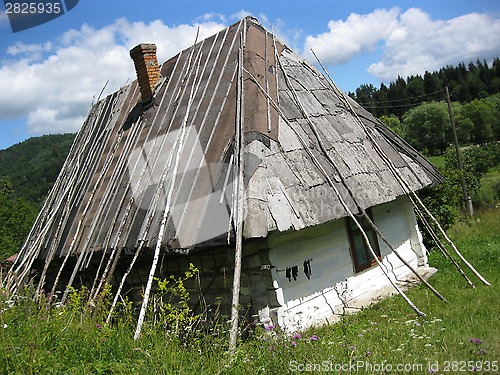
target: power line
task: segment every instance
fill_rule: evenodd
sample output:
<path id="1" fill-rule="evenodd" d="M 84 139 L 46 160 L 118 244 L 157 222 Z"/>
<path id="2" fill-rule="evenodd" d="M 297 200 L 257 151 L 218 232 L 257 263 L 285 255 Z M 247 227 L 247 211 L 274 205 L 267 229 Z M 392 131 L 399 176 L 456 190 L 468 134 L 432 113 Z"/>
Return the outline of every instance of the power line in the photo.
<path id="1" fill-rule="evenodd" d="M 413 99 L 431 96 L 438 93 L 444 93 L 444 91 L 442 88 L 441 90 L 437 90 L 437 91 L 422 95 L 416 96 L 411 96 L 407 98 L 399 99 L 395 99 L 380 101 L 372 102 L 376 104 L 379 103 L 384 103 L 397 102 L 402 100 Z M 444 95 L 441 99 L 445 99 Z"/>
<path id="2" fill-rule="evenodd" d="M 388 106 L 381 105 L 383 106 L 375 106 L 363 104 L 360 104 L 366 109 L 376 109 L 395 108 L 402 108 L 415 107 L 420 105 L 422 104 L 429 103 L 431 102 L 418 102 L 420 103 L 415 103 L 396 105 Z M 436 101 L 445 100 L 445 98 L 444 97 L 436 99 Z M 382 102 L 374 102 L 377 103 L 384 103 Z M 405 100 L 403 99 L 402 99 L 400 100 Z"/>

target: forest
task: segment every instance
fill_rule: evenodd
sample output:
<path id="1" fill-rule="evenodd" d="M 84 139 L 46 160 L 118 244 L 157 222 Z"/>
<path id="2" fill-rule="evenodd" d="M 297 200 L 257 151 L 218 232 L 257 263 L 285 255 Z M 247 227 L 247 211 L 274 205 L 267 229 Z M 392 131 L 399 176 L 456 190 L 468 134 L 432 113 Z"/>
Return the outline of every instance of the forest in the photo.
<path id="1" fill-rule="evenodd" d="M 483 144 L 500 140 L 500 59 L 496 57 L 490 65 L 485 62 L 478 61 L 467 64 L 461 63 L 456 66 L 447 66 L 435 72 L 426 72 L 423 77 L 419 75 L 411 76 L 404 79 L 400 77 L 388 85 L 382 84 L 378 90 L 371 84 L 362 85 L 349 95 L 375 116 L 379 118 L 394 131 L 401 136 L 420 152 L 429 155 L 442 155 L 446 149 L 453 141 L 446 99 L 445 86 L 449 89 L 460 145 Z"/>
<path id="2" fill-rule="evenodd" d="M 460 179 L 463 174 L 476 206 L 484 206 L 500 200 L 500 177 L 494 173 L 488 181 L 489 193 L 481 195 L 481 181 L 486 174 L 500 165 L 500 82 L 500 58 L 495 58 L 491 64 L 479 61 L 443 67 L 438 71 L 398 79 L 387 85 L 381 84 L 379 90 L 372 85 L 362 85 L 349 95 L 424 155 L 435 157 L 431 161 L 437 163 L 447 182 L 421 192 L 422 197 L 446 226 L 452 225 L 462 205 Z M 46 195 L 54 183 L 72 144 L 75 134 L 47 135 L 30 139 L 0 151 L 0 261 L 17 252 L 33 223 Z M 452 147 L 453 138 L 445 92 L 445 86 L 449 90 L 452 108 L 464 161 L 464 172 L 458 171 L 456 155 Z"/>
<path id="3" fill-rule="evenodd" d="M 55 181 L 71 147 L 75 134 L 60 134 L 56 135 L 46 135 L 39 137 L 34 137 L 0 151 L 0 261 L 17 252 L 32 226 L 45 198 Z"/>

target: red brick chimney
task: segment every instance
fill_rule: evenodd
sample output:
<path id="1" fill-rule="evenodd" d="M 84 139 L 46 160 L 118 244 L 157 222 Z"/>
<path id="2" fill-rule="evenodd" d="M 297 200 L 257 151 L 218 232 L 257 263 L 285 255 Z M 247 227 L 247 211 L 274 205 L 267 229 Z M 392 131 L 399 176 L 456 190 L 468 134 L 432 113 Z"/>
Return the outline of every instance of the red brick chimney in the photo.
<path id="1" fill-rule="evenodd" d="M 158 80 L 160 71 L 156 54 L 156 44 L 140 44 L 130 50 L 130 55 L 134 62 L 142 99 L 143 102 L 147 103 L 152 100 L 154 88 Z"/>

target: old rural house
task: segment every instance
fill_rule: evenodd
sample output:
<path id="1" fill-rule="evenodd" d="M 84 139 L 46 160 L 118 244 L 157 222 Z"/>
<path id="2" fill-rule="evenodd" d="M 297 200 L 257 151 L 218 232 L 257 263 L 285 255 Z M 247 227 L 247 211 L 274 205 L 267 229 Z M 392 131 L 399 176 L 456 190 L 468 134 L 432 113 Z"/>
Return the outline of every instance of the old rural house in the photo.
<path id="1" fill-rule="evenodd" d="M 158 66 L 155 45 L 142 44 L 130 51 L 139 78 L 95 104 L 76 139 L 67 160 L 10 274 L 19 283 L 34 274 L 39 289 L 64 291 L 67 286 L 87 285 L 94 295 L 109 281 L 117 294 L 141 295 L 153 278 L 183 273 L 191 262 L 200 269 L 198 291 L 206 302 L 230 312 L 236 249 L 241 240 L 240 311 L 252 314 L 264 324 L 279 324 L 289 331 L 328 321 L 346 304 L 350 306 L 375 297 L 386 287 L 412 273 L 403 260 L 414 269 L 426 269 L 427 259 L 411 202 L 410 193 L 439 182 L 441 177 L 432 165 L 373 116 L 336 88 L 335 84 L 269 33 L 254 18 L 248 17 L 207 39 L 199 42 Z M 194 308 L 199 300 L 193 290 Z"/>

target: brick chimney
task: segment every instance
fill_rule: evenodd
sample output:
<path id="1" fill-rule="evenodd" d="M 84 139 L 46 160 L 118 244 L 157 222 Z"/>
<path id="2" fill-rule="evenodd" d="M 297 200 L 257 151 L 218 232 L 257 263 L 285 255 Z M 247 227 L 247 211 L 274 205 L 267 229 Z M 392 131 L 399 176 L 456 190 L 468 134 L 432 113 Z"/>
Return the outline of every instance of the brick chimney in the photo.
<path id="1" fill-rule="evenodd" d="M 140 89 L 143 104 L 152 101 L 154 88 L 158 80 L 160 71 L 156 54 L 156 44 L 140 44 L 130 50 L 130 55 L 134 62 L 136 72 Z"/>

